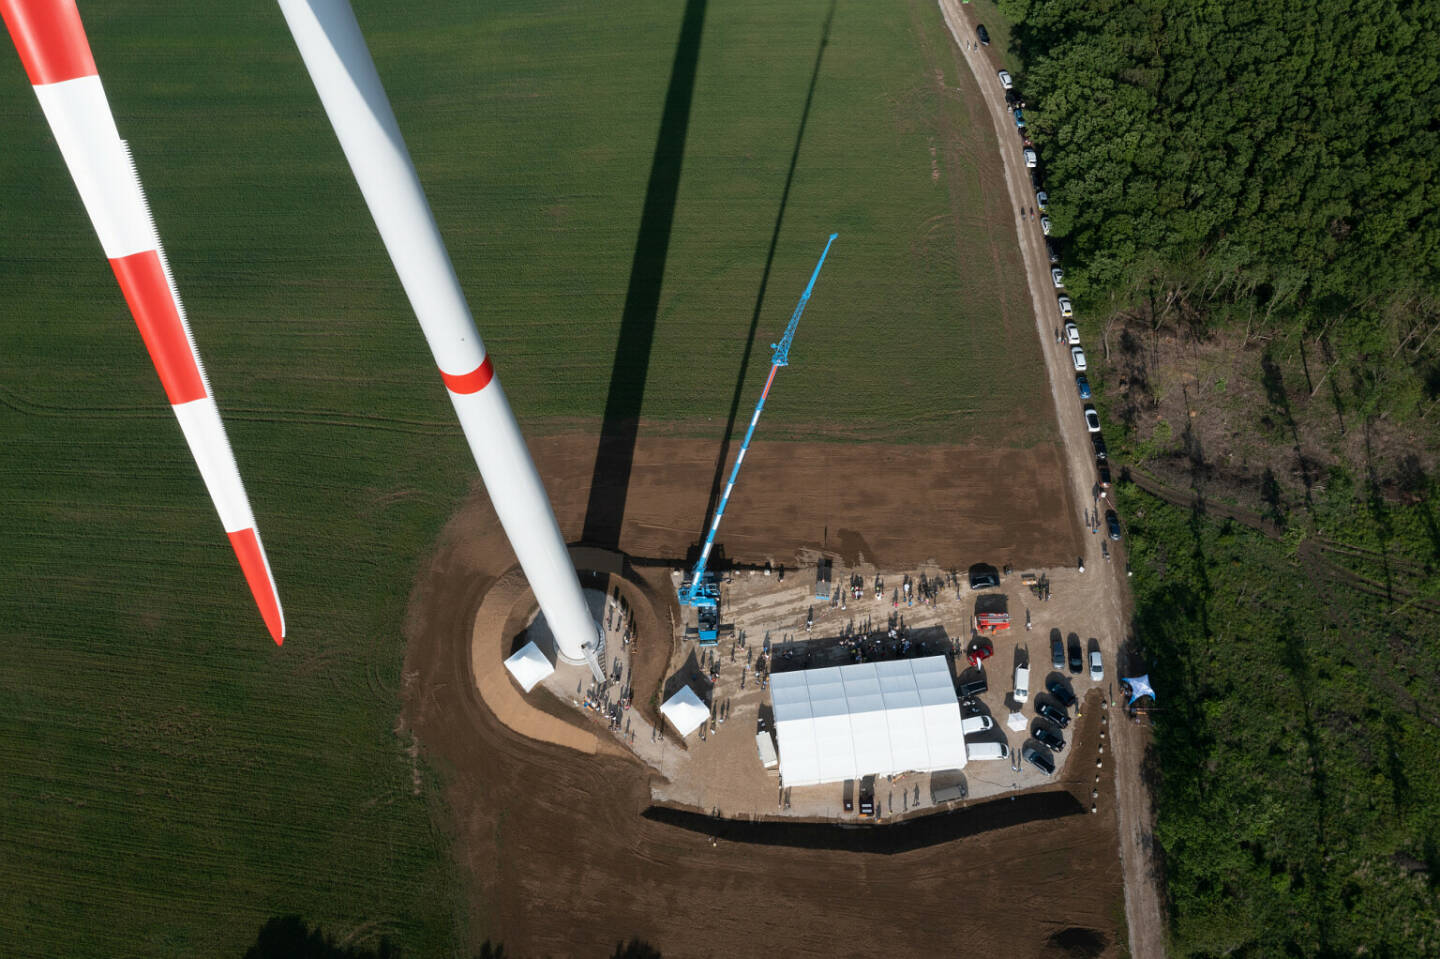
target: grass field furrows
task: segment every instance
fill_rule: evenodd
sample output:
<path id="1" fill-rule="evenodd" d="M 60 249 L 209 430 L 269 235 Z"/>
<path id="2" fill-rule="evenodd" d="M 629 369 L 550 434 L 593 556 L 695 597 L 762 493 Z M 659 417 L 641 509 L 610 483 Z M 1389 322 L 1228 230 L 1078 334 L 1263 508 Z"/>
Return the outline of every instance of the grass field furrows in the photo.
<path id="1" fill-rule="evenodd" d="M 283 650 L 270 644 L 17 58 L 0 54 L 0 274 L 0 551 L 7 563 L 0 585 L 0 770 L 0 939 L 8 956 L 238 955 L 270 916 L 297 913 L 339 935 L 366 922 L 362 943 L 389 932 L 414 956 L 467 954 L 465 890 L 433 818 L 444 814 L 427 772 L 416 795 L 407 745 L 396 738 L 405 607 L 416 570 L 450 510 L 474 483 L 473 466 L 425 344 L 278 11 L 271 5 L 147 3 L 81 8 L 121 134 L 130 141 L 273 564 L 291 633 Z M 989 232 L 1001 184 L 988 128 L 972 129 L 938 11 L 931 4 L 840 0 L 822 56 L 827 0 L 784 3 L 708 4 L 641 412 L 652 427 L 721 439 L 753 317 L 760 310 L 740 404 L 758 396 L 770 355 L 829 231 L 841 232 L 766 418 L 765 437 L 1053 443 L 1053 426 L 1029 413 L 1044 397 L 1043 373 L 1015 250 Z M 593 424 L 604 408 L 682 9 L 662 0 L 621 4 L 436 2 L 423 10 L 366 0 L 357 10 L 507 394 L 532 433 Z M 776 241 L 763 304 L 756 303 L 773 237 Z"/>

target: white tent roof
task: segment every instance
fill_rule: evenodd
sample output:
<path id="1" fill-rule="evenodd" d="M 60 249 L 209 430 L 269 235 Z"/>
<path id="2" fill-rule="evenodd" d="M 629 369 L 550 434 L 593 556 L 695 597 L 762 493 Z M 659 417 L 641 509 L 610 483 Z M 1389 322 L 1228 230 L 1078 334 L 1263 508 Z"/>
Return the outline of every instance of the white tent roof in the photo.
<path id="1" fill-rule="evenodd" d="M 1023 731 L 1027 728 L 1027 723 L 1022 712 L 1012 712 L 1008 714 L 1007 725 L 1010 730 L 1017 731 Z"/>
<path id="2" fill-rule="evenodd" d="M 688 685 L 682 687 L 659 708 L 661 712 L 683 737 L 695 730 L 709 718 L 709 711 L 704 703 Z"/>
<path id="3" fill-rule="evenodd" d="M 944 656 L 918 658 L 772 674 L 770 682 L 783 781 L 788 785 L 808 785 L 903 772 L 964 768 L 966 756 L 960 713 L 948 665 Z"/>
<path id="4" fill-rule="evenodd" d="M 503 662 L 506 667 L 523 690 L 528 693 L 537 684 L 554 672 L 554 667 L 533 641 L 528 643 Z"/>

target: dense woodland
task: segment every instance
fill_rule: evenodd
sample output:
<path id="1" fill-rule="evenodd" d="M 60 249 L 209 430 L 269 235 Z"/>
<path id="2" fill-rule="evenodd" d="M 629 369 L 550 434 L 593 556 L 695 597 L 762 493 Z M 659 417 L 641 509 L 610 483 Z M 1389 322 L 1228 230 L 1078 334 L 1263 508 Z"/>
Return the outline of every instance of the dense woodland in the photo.
<path id="1" fill-rule="evenodd" d="M 1440 727 L 1440 534 L 1433 463 L 1424 458 L 1440 419 L 1440 315 L 1435 292 L 1440 275 L 1440 5 L 1379 0 L 1280 0 L 1258 4 L 1197 3 L 1192 0 L 998 0 L 1011 23 L 1012 51 L 1072 289 L 1089 335 L 1121 314 L 1188 339 L 1248 345 L 1263 404 L 1248 411 L 1257 425 L 1289 405 L 1275 365 L 1279 342 L 1303 363 L 1307 344 L 1327 360 L 1341 432 L 1366 434 L 1366 460 L 1306 466 L 1303 502 L 1267 472 L 1266 516 L 1209 503 L 1197 452 L 1192 506 L 1170 506 L 1126 483 L 1118 491 L 1133 570 L 1136 605 L 1130 664 L 1150 671 L 1159 692 L 1152 761 L 1174 954 L 1184 956 L 1440 955 L 1440 796 L 1435 743 Z M 1106 424 L 1123 456 L 1158 445 L 1121 416 Z M 1409 442 L 1386 448 L 1384 464 L 1369 460 L 1370 426 L 1380 423 Z M 1103 405 L 1120 407 L 1135 384 L 1102 369 Z"/>
<path id="2" fill-rule="evenodd" d="M 1414 416 L 1440 395 L 1440 315 L 1436 294 L 1440 265 L 1440 5 L 1388 0 L 1276 0 L 1264 3 L 1197 3 L 1192 0 L 1000 0 L 1024 64 L 1022 84 L 1058 231 L 1065 241 L 1067 281 L 1084 306 L 1128 307 L 1146 301 L 1181 305 L 1198 326 L 1291 331 L 1321 340 L 1351 361 L 1351 386 L 1368 410 Z"/>

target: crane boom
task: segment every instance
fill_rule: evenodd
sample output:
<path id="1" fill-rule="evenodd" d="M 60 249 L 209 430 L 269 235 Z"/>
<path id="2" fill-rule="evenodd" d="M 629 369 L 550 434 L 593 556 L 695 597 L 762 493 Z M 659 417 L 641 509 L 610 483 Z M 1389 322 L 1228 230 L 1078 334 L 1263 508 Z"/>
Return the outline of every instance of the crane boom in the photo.
<path id="1" fill-rule="evenodd" d="M 778 369 L 788 365 L 789 352 L 799 322 L 811 295 L 831 245 L 838 235 L 832 232 L 806 287 L 778 344 L 773 344 L 772 365 L 764 388 L 754 410 L 745 436 L 694 568 L 690 576 L 678 590 L 678 599 L 681 605 L 714 610 L 718 605 L 718 590 L 712 578 L 707 575 L 707 565 L 717 531 Z M 714 641 L 716 637 L 714 616 L 710 621 L 708 630 L 703 616 L 699 631 L 701 642 Z"/>

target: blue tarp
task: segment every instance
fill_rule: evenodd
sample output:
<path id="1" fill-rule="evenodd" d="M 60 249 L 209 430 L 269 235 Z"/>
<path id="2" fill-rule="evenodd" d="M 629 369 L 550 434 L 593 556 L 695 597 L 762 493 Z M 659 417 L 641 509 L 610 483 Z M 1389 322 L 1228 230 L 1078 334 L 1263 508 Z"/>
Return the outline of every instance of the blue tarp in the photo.
<path id="1" fill-rule="evenodd" d="M 1155 693 L 1149 682 L 1148 674 L 1140 677 L 1130 678 L 1122 678 L 1122 682 L 1130 689 L 1131 695 L 1127 705 L 1133 705 L 1136 701 L 1145 696 L 1150 696 L 1152 700 L 1156 698 Z"/>

